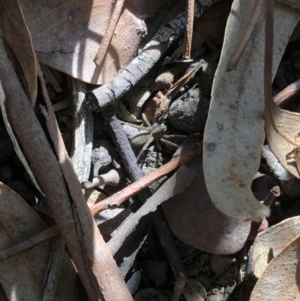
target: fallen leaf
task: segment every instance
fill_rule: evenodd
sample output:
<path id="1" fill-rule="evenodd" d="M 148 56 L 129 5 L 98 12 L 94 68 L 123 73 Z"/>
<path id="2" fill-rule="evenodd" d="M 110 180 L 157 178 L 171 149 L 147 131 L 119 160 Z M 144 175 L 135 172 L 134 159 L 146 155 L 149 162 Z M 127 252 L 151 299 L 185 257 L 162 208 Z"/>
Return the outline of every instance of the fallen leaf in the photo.
<path id="1" fill-rule="evenodd" d="M 202 167 L 202 162 L 201 155 L 187 164 L 187 169 L 196 173 L 192 181 L 185 191 L 176 195 L 162 204 L 162 208 L 170 228 L 174 235 L 183 242 L 203 251 L 213 254 L 223 255 L 236 253 L 243 247 L 248 236 L 250 229 L 251 222 L 243 218 L 231 218 L 223 214 L 215 208 L 208 195 L 205 185 Z"/>
<path id="2" fill-rule="evenodd" d="M 9 300 L 41 300 L 43 289 L 43 283 L 49 259 L 51 247 L 51 241 L 45 241 L 32 249 L 23 253 L 17 255 L 0 263 L 0 282 Z M 25 240 L 39 233 L 47 228 L 46 226 L 33 209 L 17 194 L 7 186 L 0 182 L 0 249 L 3 250 L 17 243 Z M 76 273 L 70 260 L 66 254 L 63 259 L 55 300 L 72 300 Z"/>
<path id="3" fill-rule="evenodd" d="M 146 27 L 143 20 L 151 15 L 160 8 L 164 1 L 156 1 L 148 5 L 143 5 L 145 1 L 126 1 L 125 6 L 120 17 L 107 53 L 104 65 L 96 66 L 93 60 L 99 48 L 102 37 L 105 32 L 115 1 L 111 0 L 103 0 L 62 2 L 58 0 L 44 2 L 31 0 L 22 0 L 20 2 L 26 21 L 31 33 L 33 42 L 39 61 L 47 65 L 63 72 L 82 81 L 94 84 L 102 84 L 110 80 L 117 72 L 121 68 L 126 66 L 136 54 L 142 36 L 146 34 Z"/>
<path id="4" fill-rule="evenodd" d="M 292 218 L 287 219 L 273 226 L 258 234 L 254 242 L 250 253 L 250 257 L 253 264 L 253 272 L 256 277 L 259 278 L 262 276 L 263 272 L 271 260 L 278 255 L 287 244 L 294 238 L 299 234 L 300 216 L 297 216 Z"/>
<path id="5" fill-rule="evenodd" d="M 8 43 L 12 49 L 23 71 L 28 87 L 31 102 L 34 103 L 36 99 L 37 93 L 37 71 L 36 58 L 31 39 L 30 33 L 24 19 L 24 16 L 17 0 L 10 1 L 0 2 L 0 25 L 4 38 Z"/>
<path id="6" fill-rule="evenodd" d="M 300 292 L 299 288 L 300 278 L 299 268 L 300 248 L 300 235 L 299 235 L 291 241 L 282 251 L 282 252 L 271 261 L 255 285 L 250 298 L 250 301 L 289 301 L 300 300 Z"/>
<path id="7" fill-rule="evenodd" d="M 281 109 L 275 103 L 271 103 L 270 110 L 266 115 L 266 134 L 269 145 L 270 148 L 282 166 L 294 176 L 300 180 L 299 167 L 300 169 L 300 162 L 297 168 L 297 156 L 296 151 L 299 146 L 300 148 L 300 114 Z"/>
<path id="8" fill-rule="evenodd" d="M 263 217 L 269 215 L 269 209 L 257 202 L 251 191 L 251 183 L 260 163 L 261 149 L 265 138 L 264 131 L 264 104 L 263 77 L 264 55 L 265 42 L 263 15 L 249 41 L 236 70 L 226 73 L 226 64 L 237 43 L 250 16 L 254 2 L 248 1 L 234 0 L 228 21 L 219 65 L 215 76 L 209 113 L 204 135 L 204 172 L 207 188 L 212 201 L 218 209 L 225 214 L 233 217 L 244 216 L 259 222 Z M 300 18 L 298 11 L 288 10 L 279 5 L 275 4 L 274 11 L 274 38 L 273 71 L 274 76 L 286 45 L 293 30 Z"/>

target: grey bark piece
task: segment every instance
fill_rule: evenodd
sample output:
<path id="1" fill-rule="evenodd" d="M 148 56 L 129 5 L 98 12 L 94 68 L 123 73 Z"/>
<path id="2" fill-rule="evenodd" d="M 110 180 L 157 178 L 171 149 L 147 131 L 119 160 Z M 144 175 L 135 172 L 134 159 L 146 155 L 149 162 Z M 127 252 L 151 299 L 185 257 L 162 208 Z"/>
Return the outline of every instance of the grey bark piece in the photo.
<path id="1" fill-rule="evenodd" d="M 71 86 L 73 105 L 73 124 L 74 128 L 73 147 L 71 157 L 72 164 L 74 168 L 76 174 L 80 183 L 88 179 L 90 172 L 90 161 L 92 153 L 93 137 L 93 120 L 92 113 L 87 106 L 84 100 L 85 100 L 86 87 L 85 83 L 75 79 L 71 79 L 70 88 Z"/>

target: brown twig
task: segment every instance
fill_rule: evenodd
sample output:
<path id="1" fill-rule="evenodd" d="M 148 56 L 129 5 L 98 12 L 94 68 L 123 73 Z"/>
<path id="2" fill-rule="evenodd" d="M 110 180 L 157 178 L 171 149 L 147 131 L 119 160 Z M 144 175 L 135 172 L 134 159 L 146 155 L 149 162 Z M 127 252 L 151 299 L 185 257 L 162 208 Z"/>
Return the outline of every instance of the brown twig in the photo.
<path id="1" fill-rule="evenodd" d="M 184 190 L 191 182 L 195 174 L 189 170 L 186 170 L 187 166 L 181 166 L 174 175 L 169 178 L 154 194 L 147 199 L 134 215 L 129 216 L 121 225 L 119 228 L 114 231 L 114 234 L 108 244 L 113 253 L 120 249 L 126 239 L 135 229 L 141 219 L 146 216 L 149 216 L 149 213 L 154 212 L 153 217 L 153 224 L 154 228 L 157 233 L 159 240 L 170 263 L 176 278 L 179 277 L 180 273 L 185 273 L 181 262 L 177 256 L 176 249 L 173 241 L 170 236 L 168 227 L 162 216 L 156 213 L 162 214 L 158 209 L 159 205 L 174 195 L 184 191 Z M 200 139 L 200 135 L 190 135 L 183 143 L 182 147 L 176 151 L 174 157 L 176 157 L 180 154 L 185 154 L 195 156 L 201 151 L 202 145 Z"/>
<path id="2" fill-rule="evenodd" d="M 180 153 L 172 158 L 171 161 L 157 169 L 133 183 L 99 203 L 91 207 L 91 211 L 94 216 L 101 211 L 114 206 L 120 206 L 125 200 L 139 192 L 149 186 L 155 181 L 184 164 L 191 160 L 196 154 L 192 151 L 189 153 Z M 0 262 L 1 262 L 15 255 L 28 250 L 38 244 L 59 234 L 59 232 L 56 226 L 54 226 L 34 236 L 7 249 L 0 252 Z"/>
<path id="3" fill-rule="evenodd" d="M 52 238 L 60 234 L 59 229 L 55 226 L 52 227 L 30 238 L 23 242 L 18 243 L 13 246 L 2 251 L 0 251 L 0 262 L 12 257 L 13 256 L 25 251 L 29 250 L 40 243 L 44 241 Z"/>
<path id="4" fill-rule="evenodd" d="M 89 278 L 93 285 L 94 293 L 88 292 L 89 296 L 96 300 L 102 300 L 106 301 L 113 300 L 133 300 L 133 299 L 125 283 L 122 275 L 94 220 L 83 196 L 80 184 L 70 161 L 55 118 L 54 112 L 51 106 L 51 102 L 47 93 L 45 83 L 41 80 L 41 84 L 48 111 L 44 110 L 42 112 L 46 119 L 46 124 L 55 149 L 59 164 L 68 188 L 72 201 L 72 214 L 74 215 L 75 237 L 68 237 L 68 232 L 64 230 L 62 234 L 65 240 L 76 239 L 81 242 L 81 250 L 75 249 L 71 250 L 69 244 L 68 249 L 72 257 L 83 256 L 81 259 L 83 266 L 88 274 L 86 280 Z M 56 220 L 58 227 L 67 227 L 69 221 L 62 218 Z M 101 255 L 101 261 L 98 260 Z"/>
<path id="5" fill-rule="evenodd" d="M 180 153 L 171 159 L 169 162 L 145 176 L 139 179 L 131 184 L 120 191 L 112 195 L 99 203 L 94 205 L 91 209 L 92 214 L 95 215 L 101 211 L 112 207 L 119 206 L 126 200 L 130 197 L 138 193 L 149 186 L 157 180 L 167 174 L 179 167 L 180 165 L 185 164 L 192 159 L 196 155 L 191 153 L 183 152 L 185 153 Z"/>
<path id="6" fill-rule="evenodd" d="M 283 105 L 285 101 L 286 101 L 297 94 L 300 90 L 300 78 L 293 83 L 288 86 L 273 97 L 275 98 L 273 99 L 277 106 L 279 106 Z"/>
<path id="7" fill-rule="evenodd" d="M 193 34 L 194 14 L 194 8 L 195 0 L 187 0 L 187 18 L 185 31 L 185 35 L 183 47 L 183 59 L 186 60 L 190 60 L 191 56 L 192 40 Z"/>
<path id="8" fill-rule="evenodd" d="M 121 13 L 125 0 L 116 0 L 115 6 L 113 10 L 112 14 L 110 17 L 106 31 L 103 37 L 98 51 L 96 56 L 94 60 L 95 64 L 99 66 L 101 64 L 105 57 L 107 52 L 108 47 L 110 43 L 115 29 Z"/>
<path id="9" fill-rule="evenodd" d="M 174 84 L 172 88 L 166 93 L 165 97 L 172 99 L 174 98 L 174 97 L 180 90 L 189 80 L 195 76 L 195 75 L 203 65 L 204 64 L 204 60 L 200 60 L 195 67 L 190 70 L 186 73 L 175 83 Z"/>

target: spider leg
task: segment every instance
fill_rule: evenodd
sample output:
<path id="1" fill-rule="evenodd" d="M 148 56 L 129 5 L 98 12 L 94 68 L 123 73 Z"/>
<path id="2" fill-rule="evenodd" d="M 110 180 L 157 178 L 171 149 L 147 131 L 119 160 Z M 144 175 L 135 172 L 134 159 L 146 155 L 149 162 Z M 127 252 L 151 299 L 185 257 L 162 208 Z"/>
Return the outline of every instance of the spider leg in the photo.
<path id="1" fill-rule="evenodd" d="M 164 143 L 166 145 L 176 149 L 180 146 L 176 144 L 163 138 L 161 138 L 160 141 Z"/>
<path id="2" fill-rule="evenodd" d="M 138 161 L 140 157 L 149 146 L 154 140 L 153 136 L 152 138 L 151 136 L 149 139 L 145 144 L 137 157 L 137 159 Z"/>
<path id="3" fill-rule="evenodd" d="M 151 127 L 151 124 L 148 120 L 145 114 L 143 112 L 142 114 L 142 118 L 145 123 L 148 127 Z"/>

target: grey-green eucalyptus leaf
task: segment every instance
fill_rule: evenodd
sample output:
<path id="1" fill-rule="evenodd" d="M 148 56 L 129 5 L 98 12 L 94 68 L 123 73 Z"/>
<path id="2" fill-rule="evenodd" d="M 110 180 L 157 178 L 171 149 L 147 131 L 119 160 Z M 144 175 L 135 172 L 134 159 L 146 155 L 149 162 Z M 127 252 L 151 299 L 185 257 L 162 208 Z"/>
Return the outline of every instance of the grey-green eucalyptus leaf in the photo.
<path id="1" fill-rule="evenodd" d="M 235 0 L 232 6 L 226 29 L 223 47 L 219 64 L 214 81 L 209 114 L 204 136 L 204 156 L 203 160 L 206 185 L 212 201 L 218 209 L 225 214 L 233 217 L 244 216 L 256 221 L 260 220 L 269 214 L 269 209 L 259 203 L 251 192 L 251 183 L 260 163 L 261 149 L 265 138 L 264 125 L 264 94 L 263 79 L 264 57 L 265 41 L 264 16 L 262 15 L 248 43 L 236 70 L 226 73 L 226 64 L 244 29 L 249 18 L 255 1 Z M 274 12 L 274 40 L 273 63 L 273 76 L 274 76 L 290 36 L 300 17 L 299 12 L 288 7 L 275 3 Z"/>

